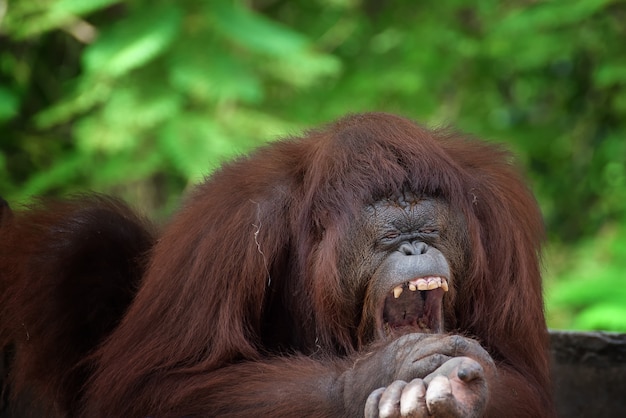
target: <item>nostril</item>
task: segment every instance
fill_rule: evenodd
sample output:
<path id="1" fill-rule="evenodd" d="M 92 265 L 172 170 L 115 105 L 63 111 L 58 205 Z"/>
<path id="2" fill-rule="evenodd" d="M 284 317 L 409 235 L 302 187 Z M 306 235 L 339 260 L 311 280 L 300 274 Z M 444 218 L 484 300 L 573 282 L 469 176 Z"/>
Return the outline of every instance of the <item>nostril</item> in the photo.
<path id="1" fill-rule="evenodd" d="M 415 250 L 413 245 L 409 243 L 405 243 L 401 245 L 398 250 L 403 254 L 408 256 L 409 255 L 416 255 Z"/>
<path id="2" fill-rule="evenodd" d="M 422 242 L 412 242 L 410 243 L 405 243 L 401 245 L 398 249 L 402 254 L 407 255 L 421 255 L 426 253 L 428 249 L 428 245 Z"/>
<path id="3" fill-rule="evenodd" d="M 425 243 L 421 242 L 415 242 L 417 243 L 413 243 L 415 254 L 422 255 L 420 254 L 425 254 L 427 251 L 428 247 Z"/>

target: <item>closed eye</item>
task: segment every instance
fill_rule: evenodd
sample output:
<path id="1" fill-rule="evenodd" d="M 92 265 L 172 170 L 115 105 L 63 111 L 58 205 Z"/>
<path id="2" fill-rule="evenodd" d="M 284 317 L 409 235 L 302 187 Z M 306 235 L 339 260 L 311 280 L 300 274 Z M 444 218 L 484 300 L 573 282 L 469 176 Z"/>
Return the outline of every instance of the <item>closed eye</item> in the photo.
<path id="1" fill-rule="evenodd" d="M 400 233 L 396 231 L 391 231 L 386 233 L 385 233 L 382 238 L 384 240 L 393 240 L 397 239 L 400 235 Z"/>

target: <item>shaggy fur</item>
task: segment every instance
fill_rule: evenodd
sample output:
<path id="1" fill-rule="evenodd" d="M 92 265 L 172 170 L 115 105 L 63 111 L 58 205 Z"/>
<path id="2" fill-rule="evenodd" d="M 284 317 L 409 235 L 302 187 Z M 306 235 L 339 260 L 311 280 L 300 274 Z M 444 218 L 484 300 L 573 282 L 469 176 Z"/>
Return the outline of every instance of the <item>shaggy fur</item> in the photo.
<path id="1" fill-rule="evenodd" d="M 465 271 L 454 271 L 456 282 L 446 332 L 476 337 L 496 361 L 500 375 L 490 397 L 489 416 L 552 416 L 546 331 L 538 257 L 543 228 L 537 205 L 511 163 L 511 156 L 499 147 L 446 131 L 430 131 L 402 118 L 385 114 L 354 115 L 300 137 L 274 142 L 240 159 L 227 164 L 198 186 L 157 240 L 152 228 L 117 201 L 97 196 L 36 205 L 2 224 L 0 246 L 0 344 L 14 351 L 10 380 L 14 397 L 26 390 L 55 414 L 73 416 L 308 416 L 325 417 L 345 415 L 342 395 L 336 391 L 337 378 L 371 347 L 357 335 L 360 317 L 353 314 L 361 301 L 351 300 L 337 274 L 338 249 L 351 221 L 366 204 L 408 188 L 417 195 L 437 196 L 462 213 L 467 226 L 466 245 L 470 262 Z"/>

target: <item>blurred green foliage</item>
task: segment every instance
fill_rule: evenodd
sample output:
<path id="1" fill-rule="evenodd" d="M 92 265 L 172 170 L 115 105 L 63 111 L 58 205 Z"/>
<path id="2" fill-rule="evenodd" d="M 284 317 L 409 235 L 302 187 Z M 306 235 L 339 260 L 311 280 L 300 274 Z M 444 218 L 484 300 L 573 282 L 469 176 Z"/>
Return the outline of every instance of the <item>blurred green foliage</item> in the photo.
<path id="1" fill-rule="evenodd" d="M 595 235 L 579 242 L 572 251 L 563 252 L 571 258 L 570 267 L 560 276 L 552 279 L 553 283 L 548 287 L 546 300 L 552 326 L 559 328 L 594 329 L 617 331 L 626 331 L 626 286 L 624 286 L 624 277 L 626 270 L 626 225 L 607 225 Z"/>
<path id="2" fill-rule="evenodd" d="M 407 115 L 430 125 L 450 124 L 481 137 L 507 142 L 519 156 L 541 204 L 549 232 L 546 290 L 550 326 L 571 328 L 626 330 L 626 161 L 626 3 L 622 0 L 481 1 L 442 0 L 435 2 L 352 0 L 148 0 L 0 0 L 0 195 L 17 203 L 32 195 L 56 195 L 90 189 L 119 195 L 161 218 L 173 210 L 181 192 L 219 164 L 267 140 L 295 133 L 349 112 L 383 110 Z"/>

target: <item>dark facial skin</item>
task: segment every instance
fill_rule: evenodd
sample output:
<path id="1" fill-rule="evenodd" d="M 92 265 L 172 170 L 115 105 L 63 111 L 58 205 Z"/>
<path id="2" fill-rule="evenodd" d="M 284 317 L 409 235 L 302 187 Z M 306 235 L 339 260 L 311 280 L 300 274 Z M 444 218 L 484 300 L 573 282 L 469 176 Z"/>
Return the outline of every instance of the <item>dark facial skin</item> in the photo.
<path id="1" fill-rule="evenodd" d="M 444 201 L 434 198 L 419 198 L 410 192 L 373 203 L 364 208 L 360 219 L 356 221 L 341 257 L 341 270 L 352 284 L 345 286 L 359 289 L 362 293 L 354 296 L 364 301 L 359 336 L 360 341 L 366 342 L 404 333 L 408 330 L 439 334 L 445 330 L 444 304 L 446 300 L 445 296 L 453 286 L 453 272 L 462 268 L 465 257 L 463 248 L 462 221 L 458 214 L 450 212 Z"/>
<path id="2" fill-rule="evenodd" d="M 342 253 L 341 269 L 346 280 L 358 283 L 359 294 L 353 296 L 364 300 L 358 330 L 361 344 L 393 342 L 367 357 L 344 376 L 348 394 L 353 386 L 350 382 L 362 375 L 379 375 L 386 384 L 368 394 L 364 412 L 366 417 L 398 417 L 403 416 L 426 417 L 453 417 L 480 416 L 484 411 L 489 393 L 488 381 L 494 378 L 495 368 L 490 356 L 476 341 L 457 335 L 446 335 L 446 313 L 452 312 L 451 298 L 456 280 L 463 280 L 453 274 L 464 269 L 466 257 L 465 251 L 466 235 L 461 215 L 451 211 L 443 200 L 436 198 L 420 198 L 409 192 L 373 203 L 366 207 L 354 225 Z"/>

